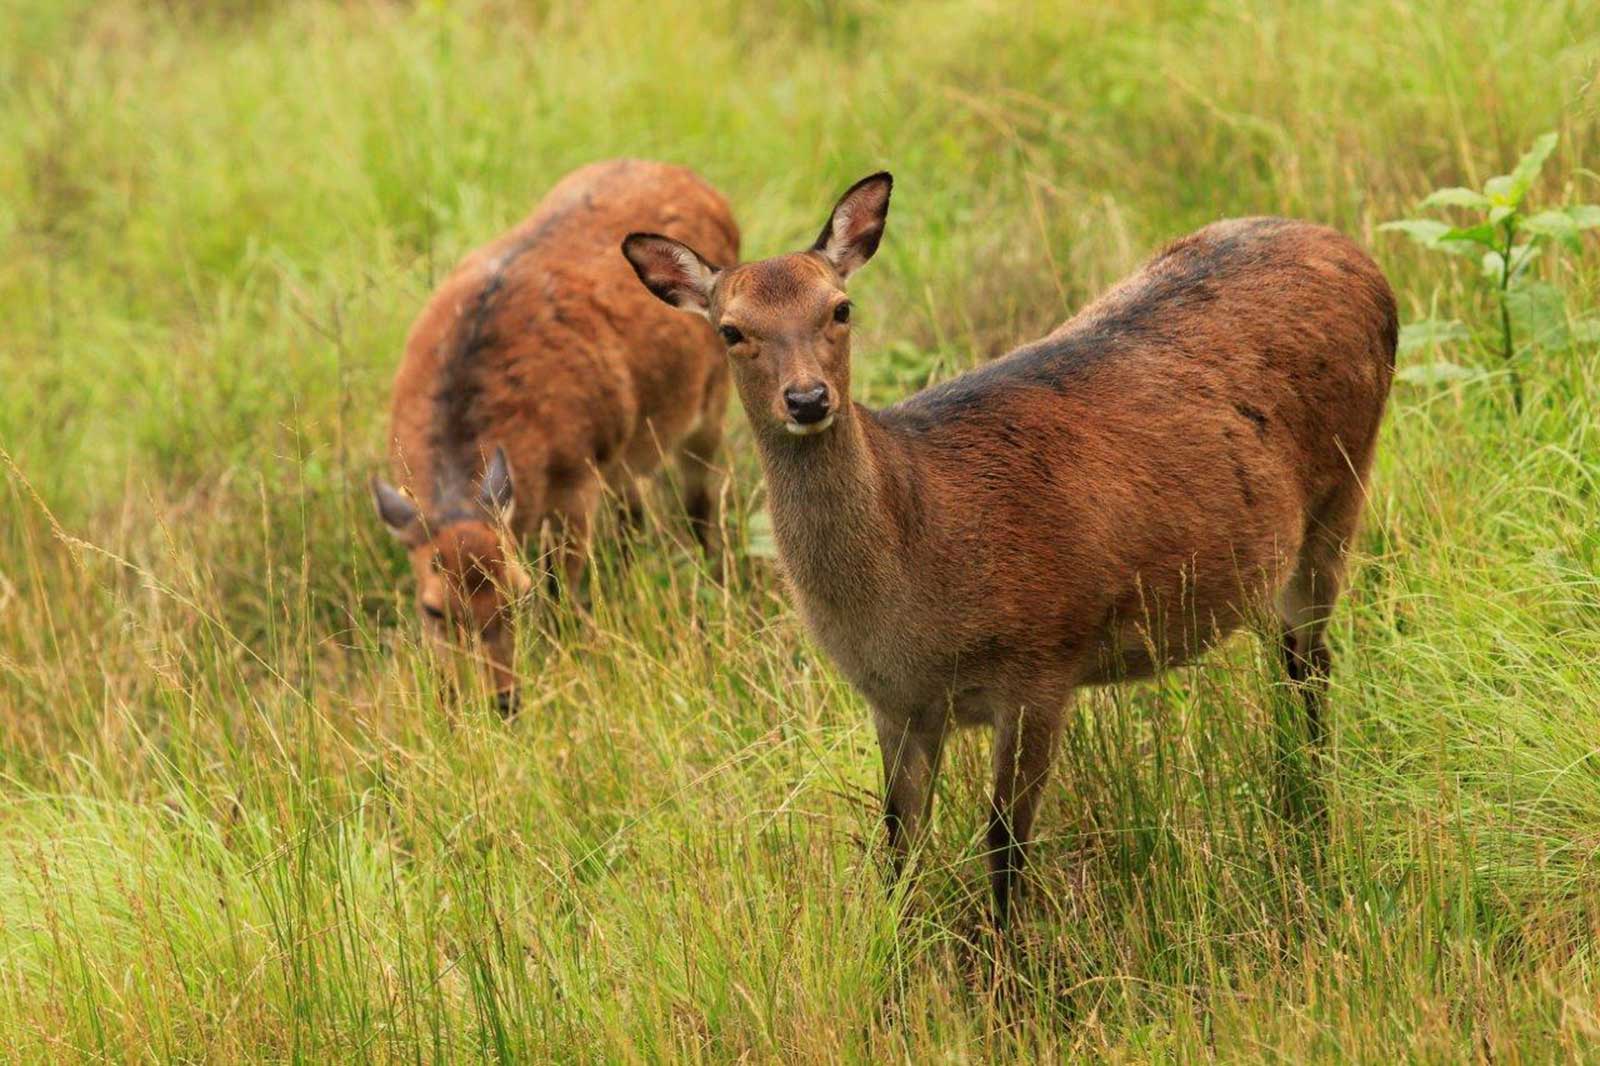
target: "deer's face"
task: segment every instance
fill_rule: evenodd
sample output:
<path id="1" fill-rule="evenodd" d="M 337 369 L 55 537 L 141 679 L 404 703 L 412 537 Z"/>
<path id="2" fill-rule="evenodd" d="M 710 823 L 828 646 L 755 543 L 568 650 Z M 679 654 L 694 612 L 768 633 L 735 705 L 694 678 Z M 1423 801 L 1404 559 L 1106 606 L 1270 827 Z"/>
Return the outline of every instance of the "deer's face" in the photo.
<path id="1" fill-rule="evenodd" d="M 379 515 L 406 549 L 415 581 L 416 606 L 426 635 L 432 641 L 455 650 L 466 649 L 480 661 L 502 714 L 513 714 L 518 702 L 514 663 L 514 615 L 517 604 L 533 588 L 532 580 L 519 560 L 508 531 L 512 495 L 509 470 L 502 452 L 497 449 L 475 500 L 451 499 L 432 513 L 424 513 L 414 501 L 379 479 L 373 485 Z"/>
<path id="2" fill-rule="evenodd" d="M 513 610 L 533 584 L 498 528 L 482 520 L 458 520 L 432 530 L 433 536 L 407 551 L 416 583 L 416 603 L 426 634 L 432 640 L 476 653 L 503 710 L 515 697 Z"/>
<path id="3" fill-rule="evenodd" d="M 754 427 L 805 436 L 826 432 L 849 395 L 851 305 L 839 278 L 830 265 L 814 253 L 799 253 L 730 269 L 719 278 L 711 294 L 710 317 L 728 349 L 734 382 Z"/>
<path id="4" fill-rule="evenodd" d="M 805 437 L 827 432 L 849 400 L 851 304 L 845 292 L 846 279 L 872 256 L 883 234 L 892 183 L 889 174 L 879 173 L 855 184 L 840 200 L 810 250 L 725 269 L 714 267 L 686 245 L 659 235 L 633 234 L 624 242 L 623 250 L 642 282 L 663 301 L 709 318 L 727 346 L 734 380 L 752 426 L 758 431 Z"/>

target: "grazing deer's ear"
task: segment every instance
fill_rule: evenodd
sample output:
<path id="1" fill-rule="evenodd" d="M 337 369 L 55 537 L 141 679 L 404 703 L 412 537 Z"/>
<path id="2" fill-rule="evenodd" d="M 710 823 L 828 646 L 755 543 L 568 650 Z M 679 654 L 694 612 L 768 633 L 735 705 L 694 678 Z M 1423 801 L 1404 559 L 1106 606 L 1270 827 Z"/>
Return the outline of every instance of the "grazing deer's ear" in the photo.
<path id="1" fill-rule="evenodd" d="M 488 465 L 480 484 L 479 502 L 501 521 L 509 521 L 515 505 L 513 480 L 509 462 L 502 446 L 497 446 L 490 457 Z"/>
<path id="2" fill-rule="evenodd" d="M 665 236 L 645 233 L 634 233 L 627 236 L 622 245 L 623 253 L 644 285 L 660 299 L 683 310 L 709 317 L 710 294 L 719 271 L 688 246 Z"/>
<path id="3" fill-rule="evenodd" d="M 879 245 L 885 226 L 893 181 L 891 174 L 885 171 L 874 174 L 855 183 L 840 199 L 811 249 L 828 261 L 842 279 L 846 279 L 870 259 Z"/>
<path id="4" fill-rule="evenodd" d="M 419 510 L 416 504 L 404 494 L 381 478 L 373 476 L 371 486 L 378 515 L 392 534 L 398 537 L 406 536 L 419 517 Z"/>

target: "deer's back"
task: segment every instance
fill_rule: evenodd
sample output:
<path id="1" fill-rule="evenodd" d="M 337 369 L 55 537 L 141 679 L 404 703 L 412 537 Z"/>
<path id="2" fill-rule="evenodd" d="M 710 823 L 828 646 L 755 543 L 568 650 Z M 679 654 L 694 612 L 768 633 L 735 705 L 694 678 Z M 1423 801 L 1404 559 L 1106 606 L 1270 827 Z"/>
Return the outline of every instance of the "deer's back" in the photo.
<path id="1" fill-rule="evenodd" d="M 1393 297 L 1379 269 L 1355 243 L 1327 227 L 1277 218 L 1252 218 L 1215 223 L 1169 246 L 1150 263 L 1041 340 L 944 384 L 925 390 L 882 414 L 886 423 L 932 444 L 943 442 L 958 448 L 965 439 L 992 435 L 1017 419 L 1045 423 L 1072 421 L 1080 435 L 1102 438 L 1107 446 L 1129 420 L 1145 423 L 1139 436 L 1248 429 L 1264 446 L 1296 461 L 1297 479 L 1308 497 L 1346 475 L 1348 463 L 1336 460 L 1335 438 L 1347 447 L 1370 440 L 1380 417 L 1392 373 L 1397 327 Z"/>
<path id="2" fill-rule="evenodd" d="M 1133 645 L 1114 649 L 1128 674 L 1146 673 L 1156 659 L 1177 660 L 1237 622 L 1249 599 L 1283 579 L 1321 502 L 1366 471 L 1390 381 L 1397 329 L 1393 297 L 1377 266 L 1351 241 L 1327 228 L 1279 219 L 1219 222 L 1173 244 L 1141 270 L 1045 338 L 877 414 L 870 426 L 885 462 L 913 487 L 893 517 L 905 566 L 902 597 L 888 607 L 926 653 L 980 661 L 1106 653 L 1106 633 L 1128 642 L 1172 643 L 1151 656 Z"/>
<path id="3" fill-rule="evenodd" d="M 448 451 L 463 457 L 495 443 L 507 448 L 521 488 L 536 467 L 557 481 L 615 461 L 643 435 L 668 443 L 692 428 L 716 379 L 726 373 L 720 344 L 708 324 L 665 307 L 640 286 L 618 249 L 625 234 L 641 230 L 665 233 L 695 245 L 725 263 L 737 262 L 739 232 L 723 197 L 688 169 L 652 162 L 617 159 L 580 168 L 557 184 L 529 217 L 501 237 L 470 253 L 438 288 L 412 327 L 393 394 L 393 445 L 397 470 L 422 496 L 432 490 L 432 472 Z"/>

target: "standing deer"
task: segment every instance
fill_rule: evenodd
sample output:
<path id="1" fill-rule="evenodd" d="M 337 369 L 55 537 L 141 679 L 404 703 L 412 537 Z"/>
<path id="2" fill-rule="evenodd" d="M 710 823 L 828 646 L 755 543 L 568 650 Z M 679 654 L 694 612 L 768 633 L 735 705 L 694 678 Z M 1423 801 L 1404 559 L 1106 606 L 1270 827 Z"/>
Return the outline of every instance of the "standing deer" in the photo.
<path id="1" fill-rule="evenodd" d="M 433 638 L 456 635 L 480 646 L 502 714 L 512 715 L 519 699 L 512 667 L 512 604 L 533 582 L 517 561 L 516 541 L 534 539 L 547 523 L 557 547 L 551 587 L 577 590 L 594 513 L 607 488 L 636 516 L 642 503 L 638 481 L 658 468 L 665 452 L 676 453 L 688 515 L 707 554 L 717 557 L 721 482 L 715 465 L 727 395 L 727 369 L 717 337 L 708 325 L 670 312 L 641 291 L 616 248 L 625 233 L 643 227 L 657 228 L 702 246 L 718 263 L 736 263 L 740 235 L 724 198 L 690 170 L 654 162 L 619 160 L 587 165 L 558 182 L 530 216 L 504 236 L 468 255 L 433 295 L 411 329 L 393 391 L 390 451 L 394 472 L 407 492 L 377 478 L 372 486 L 379 516 L 409 552 L 423 622 Z"/>
<path id="2" fill-rule="evenodd" d="M 880 172 L 848 189 L 809 250 L 723 270 L 670 236 L 630 234 L 623 249 L 643 283 L 663 301 L 706 317 L 719 329 L 765 472 L 779 557 L 808 630 L 870 703 L 885 766 L 885 822 L 898 869 L 924 826 L 945 737 L 954 726 L 993 726 L 993 802 L 987 832 L 995 922 L 1004 926 L 1069 699 L 1075 688 L 1146 676 L 1196 655 L 1237 627 L 1258 603 L 1275 606 L 1288 673 L 1302 693 L 1315 739 L 1330 666 L 1324 631 L 1337 597 L 1394 366 L 1397 309 L 1383 274 L 1355 244 L 1331 229 L 1272 217 L 1219 222 L 1170 245 L 1143 268 L 1044 338 L 881 411 L 850 401 L 851 306 L 844 284 L 875 253 L 884 230 L 893 179 Z"/>

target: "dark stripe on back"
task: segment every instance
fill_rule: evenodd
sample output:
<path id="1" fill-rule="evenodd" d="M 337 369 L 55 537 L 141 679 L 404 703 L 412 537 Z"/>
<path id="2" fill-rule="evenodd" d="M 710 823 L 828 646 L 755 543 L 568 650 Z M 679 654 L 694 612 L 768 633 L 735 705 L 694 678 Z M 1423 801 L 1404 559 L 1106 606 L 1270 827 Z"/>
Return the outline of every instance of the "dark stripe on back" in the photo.
<path id="1" fill-rule="evenodd" d="M 563 210 L 543 221 L 530 233 L 507 248 L 469 306 L 458 318 L 457 328 L 449 343 L 437 374 L 429 441 L 435 460 L 437 491 L 442 498 L 465 489 L 480 465 L 482 438 L 485 431 L 478 402 L 483 392 L 483 356 L 500 345 L 502 338 L 494 329 L 494 317 L 510 279 L 508 275 L 516 262 L 571 213 Z"/>
<path id="2" fill-rule="evenodd" d="M 885 422 L 911 432 L 922 432 L 942 422 L 978 414 L 995 394 L 1015 388 L 1039 388 L 1061 391 L 1120 354 L 1131 350 L 1182 347 L 1184 321 L 1218 300 L 1217 283 L 1262 264 L 1263 235 L 1290 223 L 1285 219 L 1265 218 L 1236 223 L 1224 234 L 1186 237 L 1165 248 L 1148 266 L 1146 276 L 1137 286 L 1063 333 L 1022 346 L 1007 355 L 914 395 L 880 413 Z"/>

